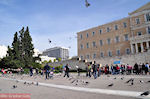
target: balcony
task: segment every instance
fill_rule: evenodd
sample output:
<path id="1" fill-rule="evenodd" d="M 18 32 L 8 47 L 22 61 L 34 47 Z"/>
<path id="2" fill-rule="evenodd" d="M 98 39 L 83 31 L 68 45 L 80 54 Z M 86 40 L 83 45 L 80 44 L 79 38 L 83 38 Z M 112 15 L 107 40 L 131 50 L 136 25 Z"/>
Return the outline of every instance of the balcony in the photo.
<path id="1" fill-rule="evenodd" d="M 138 43 L 143 41 L 147 41 L 150 40 L 150 34 L 144 34 L 146 35 L 135 36 L 130 38 L 130 42 L 133 43 Z"/>

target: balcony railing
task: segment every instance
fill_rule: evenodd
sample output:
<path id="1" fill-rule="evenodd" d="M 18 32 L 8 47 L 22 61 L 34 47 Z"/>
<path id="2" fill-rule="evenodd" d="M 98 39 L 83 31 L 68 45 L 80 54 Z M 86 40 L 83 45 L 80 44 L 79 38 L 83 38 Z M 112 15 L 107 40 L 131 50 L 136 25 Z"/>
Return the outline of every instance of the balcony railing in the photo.
<path id="1" fill-rule="evenodd" d="M 143 41 L 148 40 L 150 39 L 150 34 L 143 34 L 145 35 L 135 36 L 130 38 L 130 41 L 133 42 Z"/>

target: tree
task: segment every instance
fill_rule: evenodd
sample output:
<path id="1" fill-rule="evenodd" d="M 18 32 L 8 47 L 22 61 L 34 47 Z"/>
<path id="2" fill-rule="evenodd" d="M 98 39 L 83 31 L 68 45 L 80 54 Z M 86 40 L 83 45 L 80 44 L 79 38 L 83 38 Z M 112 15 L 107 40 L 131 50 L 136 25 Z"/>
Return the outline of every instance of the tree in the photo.
<path id="1" fill-rule="evenodd" d="M 54 62 L 56 62 L 56 59 L 54 59 Z"/>
<path id="2" fill-rule="evenodd" d="M 12 44 L 12 49 L 13 55 L 15 60 L 19 60 L 20 58 L 19 45 L 19 40 L 17 31 L 14 35 L 14 40 Z"/>
<path id="3" fill-rule="evenodd" d="M 52 60 L 50 58 L 49 63 L 52 63 Z"/>
<path id="4" fill-rule="evenodd" d="M 41 65 L 37 63 L 36 64 L 36 60 L 40 60 L 40 59 L 39 55 L 38 57 L 33 57 L 34 52 L 34 48 L 32 43 L 32 39 L 30 35 L 29 29 L 28 26 L 24 32 L 24 26 L 19 32 L 19 36 L 17 32 L 14 34 L 14 38 L 12 43 L 12 47 L 8 46 L 8 49 L 6 57 L 0 60 L 0 66 L 3 66 L 7 68 L 9 67 L 11 68 L 26 67 L 31 66 L 31 65 L 35 67 L 38 67 L 38 69 Z"/>
<path id="5" fill-rule="evenodd" d="M 33 61 L 34 48 L 32 43 L 32 39 L 29 32 L 29 28 L 27 27 L 25 32 L 24 33 L 23 43 L 24 45 L 24 49 L 23 49 L 25 54 L 24 55 L 24 59 L 26 67 L 27 65 L 31 65 Z"/>
<path id="6" fill-rule="evenodd" d="M 61 58 L 58 58 L 59 63 L 61 60 Z"/>

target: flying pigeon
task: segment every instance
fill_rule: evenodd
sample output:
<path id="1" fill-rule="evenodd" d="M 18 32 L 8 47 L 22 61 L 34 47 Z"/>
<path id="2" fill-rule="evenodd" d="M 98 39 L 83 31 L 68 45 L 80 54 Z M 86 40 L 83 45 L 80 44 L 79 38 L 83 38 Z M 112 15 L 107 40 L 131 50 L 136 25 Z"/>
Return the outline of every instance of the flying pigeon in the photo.
<path id="1" fill-rule="evenodd" d="M 111 87 L 115 84 L 112 83 L 107 86 L 110 87 Z"/>
<path id="2" fill-rule="evenodd" d="M 89 7 L 90 5 L 87 0 L 85 0 L 85 3 L 86 7 Z"/>
<path id="3" fill-rule="evenodd" d="M 146 96 L 150 94 L 150 91 L 146 91 L 142 93 L 141 96 Z"/>
<path id="4" fill-rule="evenodd" d="M 48 39 L 49 43 L 51 43 L 51 41 L 52 40 Z"/>

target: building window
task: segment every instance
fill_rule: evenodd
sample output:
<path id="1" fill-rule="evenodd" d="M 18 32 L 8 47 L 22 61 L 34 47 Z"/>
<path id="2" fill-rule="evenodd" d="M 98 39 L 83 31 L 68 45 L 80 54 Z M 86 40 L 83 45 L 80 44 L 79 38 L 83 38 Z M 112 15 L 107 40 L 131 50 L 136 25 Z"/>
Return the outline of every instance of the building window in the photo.
<path id="1" fill-rule="evenodd" d="M 136 24 L 140 24 L 140 19 L 138 17 L 136 20 Z"/>
<path id="2" fill-rule="evenodd" d="M 110 41 L 111 41 L 109 37 L 107 40 L 108 45 L 109 43 L 110 45 Z"/>
<path id="3" fill-rule="evenodd" d="M 95 34 L 95 32 L 92 32 L 93 37 Z"/>
<path id="4" fill-rule="evenodd" d="M 148 26 L 148 34 L 150 34 L 150 26 Z"/>
<path id="5" fill-rule="evenodd" d="M 83 49 L 83 45 L 81 43 L 80 48 L 81 49 Z"/>
<path id="6" fill-rule="evenodd" d="M 125 41 L 128 41 L 128 34 L 126 34 L 124 35 Z"/>
<path id="7" fill-rule="evenodd" d="M 89 57 L 91 56 L 87 55 L 87 59 L 91 58 Z"/>
<path id="8" fill-rule="evenodd" d="M 89 48 L 89 43 L 85 44 L 87 45 L 87 48 Z"/>
<path id="9" fill-rule="evenodd" d="M 119 57 L 120 54 L 120 50 L 117 50 L 116 53 Z"/>
<path id="10" fill-rule="evenodd" d="M 126 50 L 126 54 L 130 54 L 130 49 L 128 47 Z"/>
<path id="11" fill-rule="evenodd" d="M 104 57 L 104 53 L 102 51 L 100 54 L 100 57 Z"/>
<path id="12" fill-rule="evenodd" d="M 147 13 L 146 16 L 146 20 L 149 21 L 150 21 L 150 13 Z"/>
<path id="13" fill-rule="evenodd" d="M 137 32 L 137 36 L 141 36 L 142 34 L 142 32 Z"/>
<path id="14" fill-rule="evenodd" d="M 112 52 L 110 50 L 108 53 L 109 58 L 110 57 L 112 57 Z"/>
<path id="15" fill-rule="evenodd" d="M 118 25 L 115 25 L 115 30 L 118 30 Z"/>
<path id="16" fill-rule="evenodd" d="M 100 46 L 103 46 L 103 42 L 104 41 L 100 40 Z"/>
<path id="17" fill-rule="evenodd" d="M 83 38 L 81 33 L 80 38 L 82 39 Z"/>
<path id="18" fill-rule="evenodd" d="M 128 27 L 127 26 L 127 23 L 125 21 L 123 24 L 124 28 Z"/>
<path id="19" fill-rule="evenodd" d="M 88 38 L 89 37 L 88 32 L 86 36 Z"/>
<path id="20" fill-rule="evenodd" d="M 110 32 L 110 28 L 108 26 L 107 28 L 107 32 Z"/>
<path id="21" fill-rule="evenodd" d="M 120 42 L 119 41 L 119 36 L 116 36 L 116 43 Z"/>
<path id="22" fill-rule="evenodd" d="M 96 54 L 94 52 L 93 57 L 94 60 L 96 58 Z"/>
<path id="23" fill-rule="evenodd" d="M 81 60 L 83 60 L 83 56 L 81 56 Z"/>
<path id="24" fill-rule="evenodd" d="M 93 47 L 96 47 L 96 42 L 93 42 Z"/>
<path id="25" fill-rule="evenodd" d="M 100 28 L 99 33 L 102 34 L 102 29 L 101 30 Z"/>

